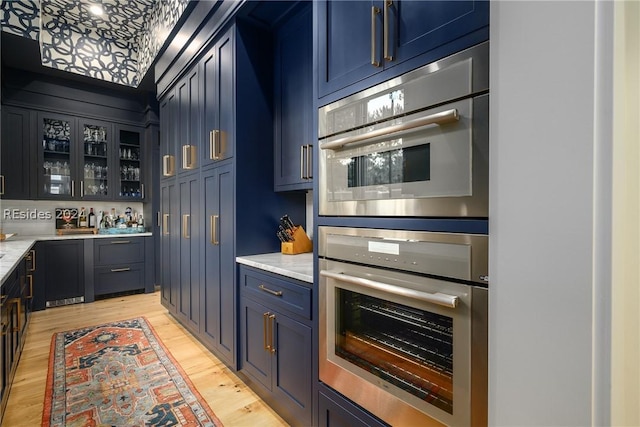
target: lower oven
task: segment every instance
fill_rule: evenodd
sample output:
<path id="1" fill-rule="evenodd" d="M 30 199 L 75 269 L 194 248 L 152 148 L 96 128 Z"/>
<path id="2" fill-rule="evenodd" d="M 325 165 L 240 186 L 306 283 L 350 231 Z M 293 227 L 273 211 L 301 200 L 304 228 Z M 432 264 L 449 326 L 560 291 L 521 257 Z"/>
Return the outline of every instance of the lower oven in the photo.
<path id="1" fill-rule="evenodd" d="M 472 274 L 486 276 L 486 236 L 334 227 L 319 227 L 320 276 L 319 359 L 320 380 L 390 425 L 438 425 L 475 426 L 487 424 L 487 284 L 471 281 Z"/>

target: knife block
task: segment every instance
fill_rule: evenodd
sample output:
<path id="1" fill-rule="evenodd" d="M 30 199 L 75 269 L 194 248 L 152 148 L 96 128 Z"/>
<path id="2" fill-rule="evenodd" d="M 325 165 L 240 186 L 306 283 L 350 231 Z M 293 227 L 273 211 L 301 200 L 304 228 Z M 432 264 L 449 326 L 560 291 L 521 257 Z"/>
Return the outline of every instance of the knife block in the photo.
<path id="1" fill-rule="evenodd" d="M 292 255 L 310 252 L 314 251 L 313 250 L 313 246 L 306 233 L 302 226 L 295 227 L 292 238 L 295 239 L 291 242 L 281 242 L 281 250 L 282 254 L 288 254 Z"/>

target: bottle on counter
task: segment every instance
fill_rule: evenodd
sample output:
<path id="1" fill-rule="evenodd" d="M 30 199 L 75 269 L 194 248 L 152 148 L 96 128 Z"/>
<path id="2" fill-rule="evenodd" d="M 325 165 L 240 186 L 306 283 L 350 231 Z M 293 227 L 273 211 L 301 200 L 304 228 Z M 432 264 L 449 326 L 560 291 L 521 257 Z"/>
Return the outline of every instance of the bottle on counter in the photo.
<path id="1" fill-rule="evenodd" d="M 96 216 L 92 207 L 90 210 L 88 217 L 88 224 L 89 228 L 96 228 Z"/>
<path id="2" fill-rule="evenodd" d="M 88 224 L 88 222 L 85 208 L 81 206 L 81 210 L 78 219 L 78 227 L 81 228 L 87 228 Z"/>

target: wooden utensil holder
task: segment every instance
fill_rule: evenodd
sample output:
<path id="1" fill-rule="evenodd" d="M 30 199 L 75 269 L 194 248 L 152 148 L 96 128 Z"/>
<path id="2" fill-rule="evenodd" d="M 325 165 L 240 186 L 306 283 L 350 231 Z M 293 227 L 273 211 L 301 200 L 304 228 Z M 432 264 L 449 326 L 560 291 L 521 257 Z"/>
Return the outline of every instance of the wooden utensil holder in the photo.
<path id="1" fill-rule="evenodd" d="M 281 252 L 284 254 L 288 254 L 292 255 L 311 252 L 313 251 L 313 246 L 306 233 L 302 226 L 298 226 L 294 228 L 293 237 L 294 241 L 290 242 L 281 242 Z"/>

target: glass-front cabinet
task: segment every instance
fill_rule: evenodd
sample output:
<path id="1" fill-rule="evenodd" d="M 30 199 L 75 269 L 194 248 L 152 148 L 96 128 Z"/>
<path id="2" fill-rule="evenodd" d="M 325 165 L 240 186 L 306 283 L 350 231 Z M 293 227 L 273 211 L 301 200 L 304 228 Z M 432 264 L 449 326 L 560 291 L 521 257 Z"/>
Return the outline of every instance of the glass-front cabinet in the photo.
<path id="1" fill-rule="evenodd" d="M 117 149 L 116 156 L 117 160 L 116 164 L 118 169 L 118 174 L 116 178 L 116 189 L 118 198 L 127 199 L 144 199 L 143 155 L 142 146 L 142 132 L 140 128 L 125 126 L 116 126 Z"/>
<path id="2" fill-rule="evenodd" d="M 38 177 L 38 198 L 69 200 L 141 200 L 145 198 L 144 173 L 144 129 L 140 127 L 106 122 L 78 117 L 42 112 L 38 114 L 38 131 L 41 135 L 38 153 L 39 172 Z"/>
<path id="3" fill-rule="evenodd" d="M 41 166 L 38 185 L 38 196 L 45 198 L 59 198 L 66 199 L 75 197 L 76 193 L 76 175 L 77 151 L 75 147 L 75 118 L 67 116 L 43 113 L 38 115 L 39 129 L 42 141 L 39 160 Z"/>
<path id="4" fill-rule="evenodd" d="M 96 199 L 105 199 L 112 198 L 113 194 L 113 188 L 111 185 L 112 168 L 110 167 L 112 163 L 113 140 L 111 124 L 90 120 L 80 119 L 79 124 L 80 136 L 82 141 L 80 157 L 80 162 L 78 170 L 79 174 L 80 198 L 89 200 Z"/>

